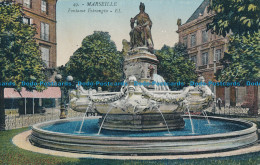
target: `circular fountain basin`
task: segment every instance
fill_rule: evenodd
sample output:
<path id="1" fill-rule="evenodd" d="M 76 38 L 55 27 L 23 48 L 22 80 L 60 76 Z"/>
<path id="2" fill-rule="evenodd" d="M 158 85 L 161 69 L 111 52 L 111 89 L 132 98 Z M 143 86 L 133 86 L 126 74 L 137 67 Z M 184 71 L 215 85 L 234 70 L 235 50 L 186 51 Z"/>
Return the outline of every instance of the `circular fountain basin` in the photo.
<path id="1" fill-rule="evenodd" d="M 231 119 L 219 117 L 209 117 L 210 125 L 204 117 L 198 116 L 192 116 L 192 121 L 194 128 L 193 132 L 190 121 L 187 117 L 184 117 L 185 122 L 185 126 L 183 129 L 171 131 L 151 132 L 134 132 L 102 130 L 100 134 L 98 134 L 99 128 L 98 117 L 87 118 L 80 132 L 79 131 L 82 122 L 82 118 L 66 119 L 46 122 L 37 124 L 32 127 L 32 133 L 30 137 L 31 143 L 37 146 L 58 150 L 73 152 L 99 154 L 130 155 L 149 155 L 162 154 L 166 155 L 175 154 L 182 154 L 201 153 L 216 152 L 236 149 L 252 145 L 258 140 L 257 133 L 257 128 L 255 124 L 251 122 L 235 119 Z"/>

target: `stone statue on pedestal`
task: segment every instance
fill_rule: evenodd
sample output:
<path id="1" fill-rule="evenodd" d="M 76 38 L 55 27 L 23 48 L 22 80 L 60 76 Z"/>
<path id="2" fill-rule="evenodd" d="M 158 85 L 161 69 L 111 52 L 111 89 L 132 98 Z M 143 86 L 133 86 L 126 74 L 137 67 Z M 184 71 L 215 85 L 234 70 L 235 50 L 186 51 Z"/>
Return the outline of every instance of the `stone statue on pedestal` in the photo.
<path id="1" fill-rule="evenodd" d="M 149 15 L 146 13 L 145 12 L 145 7 L 144 3 L 140 3 L 139 10 L 140 8 L 140 13 L 130 20 L 131 26 L 132 29 L 130 33 L 130 37 L 131 49 L 138 47 L 148 47 L 149 52 L 153 52 L 154 47 L 151 32 L 152 22 L 150 19 Z M 135 24 L 136 22 L 136 26 L 134 26 Z"/>

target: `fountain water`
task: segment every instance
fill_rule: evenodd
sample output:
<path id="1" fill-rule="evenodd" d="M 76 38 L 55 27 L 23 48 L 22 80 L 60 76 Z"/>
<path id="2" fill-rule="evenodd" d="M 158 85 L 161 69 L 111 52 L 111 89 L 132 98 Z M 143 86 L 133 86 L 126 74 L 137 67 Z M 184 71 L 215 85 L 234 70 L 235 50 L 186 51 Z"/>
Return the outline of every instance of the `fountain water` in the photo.
<path id="1" fill-rule="evenodd" d="M 192 131 L 192 134 L 195 134 L 194 126 L 193 123 L 189 109 L 188 105 L 187 108 L 187 110 L 189 117 L 190 122 Z"/>
<path id="2" fill-rule="evenodd" d="M 211 125 L 210 121 L 205 110 L 202 111 L 202 112 L 209 125 Z"/>
<path id="3" fill-rule="evenodd" d="M 155 86 L 155 90 L 158 91 L 170 91 L 170 90 L 163 77 L 157 74 L 153 74 L 153 81 L 156 82 Z"/>
<path id="4" fill-rule="evenodd" d="M 100 131 L 101 133 L 102 128 L 107 116 L 112 109 L 114 107 L 112 106 L 107 112 L 100 126 L 98 133 L 98 135 L 100 135 Z"/>
<path id="5" fill-rule="evenodd" d="M 169 129 L 168 125 L 163 114 L 159 108 L 156 108 L 160 113 L 167 128 L 168 134 L 166 135 L 172 135 L 172 134 Z"/>
<path id="6" fill-rule="evenodd" d="M 258 140 L 256 131 L 257 131 L 256 125 L 250 122 L 236 119 L 231 119 L 216 117 L 210 117 L 211 121 L 214 125 L 205 125 L 204 117 L 200 116 L 192 116 L 192 120 L 194 120 L 196 128 L 196 136 L 190 135 L 190 131 L 192 128 L 187 124 L 184 129 L 176 130 L 173 136 L 164 136 L 167 131 L 155 132 L 138 132 L 140 133 L 132 132 L 107 130 L 97 135 L 98 129 L 98 118 L 90 118 L 83 135 L 76 134 L 70 129 L 80 122 L 80 118 L 57 120 L 59 121 L 50 121 L 37 124 L 32 127 L 32 133 L 29 138 L 34 145 L 41 147 L 51 148 L 55 150 L 60 150 L 68 152 L 89 153 L 93 154 L 124 155 L 130 155 L 134 154 L 143 155 L 152 155 L 163 154 L 167 155 L 174 154 L 186 154 L 191 153 L 195 154 L 209 152 L 218 152 L 238 149 L 236 148 L 246 147 L 253 144 Z M 188 117 L 185 121 L 189 121 Z"/>
<path id="7" fill-rule="evenodd" d="M 87 108 L 82 120 L 80 128 L 78 132 L 76 133 L 82 133 L 81 130 L 82 132 L 83 123 L 84 125 L 85 118 L 87 115 L 88 111 L 92 106 L 92 101 Z"/>

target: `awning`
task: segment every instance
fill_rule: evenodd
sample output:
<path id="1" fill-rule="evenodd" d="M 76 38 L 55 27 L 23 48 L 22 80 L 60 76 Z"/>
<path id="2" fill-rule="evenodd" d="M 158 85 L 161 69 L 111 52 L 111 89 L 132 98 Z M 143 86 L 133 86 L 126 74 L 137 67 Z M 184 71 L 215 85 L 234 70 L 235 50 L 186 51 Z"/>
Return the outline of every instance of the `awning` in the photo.
<path id="1" fill-rule="evenodd" d="M 48 87 L 47 89 L 41 92 L 38 92 L 34 90 L 32 92 L 28 91 L 24 88 L 23 87 L 20 93 L 20 94 L 13 88 L 5 88 L 4 91 L 4 98 L 36 98 L 61 98 L 61 91 L 59 87 Z"/>

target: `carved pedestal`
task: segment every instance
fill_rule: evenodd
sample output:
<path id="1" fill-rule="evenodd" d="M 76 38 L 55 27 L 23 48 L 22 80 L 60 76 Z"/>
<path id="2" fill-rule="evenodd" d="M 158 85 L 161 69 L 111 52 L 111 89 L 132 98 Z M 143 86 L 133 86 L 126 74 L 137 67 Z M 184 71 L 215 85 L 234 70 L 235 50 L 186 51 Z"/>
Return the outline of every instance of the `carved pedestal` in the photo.
<path id="1" fill-rule="evenodd" d="M 175 113 L 171 113 L 163 114 L 163 118 L 160 113 L 140 114 L 109 114 L 106 118 L 104 123 L 102 127 L 102 129 L 112 130 L 123 131 L 133 131 L 137 132 L 150 131 L 168 131 L 167 127 L 168 126 L 169 130 L 174 130 L 183 128 L 185 124 L 183 118 L 182 118 L 180 113 L 176 112 Z M 101 124 L 104 119 L 104 114 L 98 123 Z"/>
<path id="2" fill-rule="evenodd" d="M 138 47 L 128 52 L 128 54 L 125 58 L 124 67 L 124 72 L 127 78 L 130 76 L 134 76 L 136 77 L 138 82 L 142 82 L 146 80 L 147 81 L 151 81 L 152 77 L 153 74 L 157 73 L 157 65 L 158 61 L 156 56 L 148 51 L 148 48 L 144 47 Z"/>

